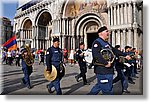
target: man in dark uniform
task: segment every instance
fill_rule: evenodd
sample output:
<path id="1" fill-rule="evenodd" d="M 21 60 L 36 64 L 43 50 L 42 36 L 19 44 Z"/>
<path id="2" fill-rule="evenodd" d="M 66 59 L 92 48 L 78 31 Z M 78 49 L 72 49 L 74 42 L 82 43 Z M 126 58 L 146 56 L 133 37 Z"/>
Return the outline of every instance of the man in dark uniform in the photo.
<path id="1" fill-rule="evenodd" d="M 116 56 L 115 61 L 115 68 L 117 72 L 117 76 L 113 79 L 113 83 L 115 83 L 119 81 L 120 80 L 121 80 L 122 88 L 122 92 L 126 93 L 130 93 L 131 92 L 127 90 L 128 86 L 128 83 L 123 70 L 124 70 L 124 66 L 123 62 L 120 62 L 120 60 L 119 56 Z M 120 45 L 116 45 L 115 48 L 119 50 L 121 50 Z"/>
<path id="2" fill-rule="evenodd" d="M 128 82 L 131 84 L 135 84 L 134 80 L 133 82 L 132 74 L 132 70 L 133 68 L 132 63 L 132 59 L 128 60 L 127 63 L 131 66 L 125 66 L 126 68 L 126 73 L 125 73 L 128 78 Z M 130 56 L 131 56 L 132 53 L 131 50 L 132 47 L 128 46 L 125 46 L 125 53 Z"/>
<path id="3" fill-rule="evenodd" d="M 94 42 L 92 46 L 92 49 L 93 61 L 99 64 L 95 64 L 94 68 L 94 72 L 96 75 L 97 80 L 97 84 L 92 88 L 89 94 L 95 95 L 99 93 L 101 90 L 103 94 L 108 95 L 113 94 L 113 89 L 112 91 L 113 85 L 112 86 L 113 80 L 113 76 L 114 72 L 113 65 L 111 62 L 105 60 L 100 52 L 103 49 L 107 49 L 111 50 L 114 54 L 120 56 L 118 55 L 125 56 L 122 52 L 112 47 L 108 42 L 109 34 L 108 30 L 106 26 L 101 27 L 98 31 L 99 38 L 97 38 Z M 129 58 L 129 56 L 125 57 L 128 58 Z"/>
<path id="4" fill-rule="evenodd" d="M 44 56 L 44 51 L 43 49 L 40 53 L 41 60 L 39 64 L 40 66 L 41 62 L 42 62 L 44 66 L 44 58 L 45 54 Z"/>
<path id="5" fill-rule="evenodd" d="M 60 48 L 59 47 L 59 38 L 54 38 L 53 41 L 53 46 L 49 48 L 48 48 L 46 56 L 46 59 L 47 71 L 50 71 L 51 73 L 52 69 L 52 65 L 56 68 L 57 72 L 57 76 L 55 80 L 54 80 L 49 84 L 47 85 L 48 91 L 51 93 L 52 92 L 51 89 L 53 87 L 55 88 L 56 92 L 57 95 L 61 95 L 62 93 L 60 86 L 60 82 L 61 78 L 60 73 L 60 66 L 62 59 L 63 54 Z"/>
<path id="6" fill-rule="evenodd" d="M 22 70 L 24 74 L 24 77 L 22 79 L 23 84 L 28 88 L 31 89 L 32 87 L 30 81 L 30 76 L 32 72 L 33 68 L 31 64 L 31 66 L 28 66 L 24 59 L 25 58 L 27 58 L 24 56 L 28 56 L 27 53 L 28 53 L 26 49 L 24 47 L 21 51 L 22 55 L 21 57 L 22 61 L 21 63 L 22 67 Z"/>
<path id="7" fill-rule="evenodd" d="M 76 53 L 76 59 L 78 59 L 79 67 L 80 67 L 80 71 L 81 73 L 76 76 L 75 77 L 77 82 L 79 82 L 79 78 L 83 77 L 81 78 L 83 78 L 83 83 L 84 85 L 88 85 L 90 83 L 87 83 L 86 74 L 87 70 L 86 63 L 84 57 L 84 48 L 85 46 L 83 42 L 82 41 L 79 45 L 80 48 L 79 49 Z"/>

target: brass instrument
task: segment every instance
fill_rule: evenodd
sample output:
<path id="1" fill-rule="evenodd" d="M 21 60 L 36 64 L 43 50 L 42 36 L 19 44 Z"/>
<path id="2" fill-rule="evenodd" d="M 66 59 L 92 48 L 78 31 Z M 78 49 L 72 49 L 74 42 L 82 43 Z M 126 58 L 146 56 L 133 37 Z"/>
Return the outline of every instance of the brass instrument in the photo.
<path id="1" fill-rule="evenodd" d="M 65 67 L 63 63 L 60 63 L 60 71 L 59 73 L 54 65 L 52 65 L 52 70 L 50 74 L 49 70 L 48 72 L 46 67 L 44 70 L 44 77 L 47 79 L 45 80 L 51 81 L 55 80 L 57 76 L 57 74 L 59 74 L 59 78 L 62 79 L 62 78 L 65 74 Z"/>
<path id="2" fill-rule="evenodd" d="M 55 80 L 57 76 L 57 72 L 56 68 L 52 65 L 52 70 L 50 74 L 49 70 L 48 72 L 46 67 L 44 70 L 44 76 L 46 80 L 51 81 Z"/>
<path id="3" fill-rule="evenodd" d="M 27 55 L 24 55 L 22 52 L 22 56 L 25 62 L 28 66 L 32 66 L 34 64 L 34 60 L 33 56 L 31 52 L 31 50 L 29 46 L 29 45 L 26 44 L 24 47 L 26 49 L 27 53 Z"/>
<path id="4" fill-rule="evenodd" d="M 113 52 L 109 49 L 102 49 L 100 52 L 103 58 L 108 62 L 113 63 L 115 58 L 115 56 Z M 104 64 L 99 63 L 96 61 L 94 61 L 95 66 L 96 65 L 105 66 Z"/>
<path id="5" fill-rule="evenodd" d="M 136 59 L 137 57 L 138 56 L 133 53 L 129 55 L 131 58 L 132 59 Z"/>
<path id="6" fill-rule="evenodd" d="M 119 56 L 119 62 L 121 63 L 125 63 L 126 61 L 125 57 L 123 56 Z"/>
<path id="7" fill-rule="evenodd" d="M 125 63 L 127 60 L 124 56 L 119 56 L 119 62 L 121 63 Z M 137 57 L 137 55 L 133 54 L 128 55 L 132 58 L 128 60 L 130 60 L 136 59 Z"/>

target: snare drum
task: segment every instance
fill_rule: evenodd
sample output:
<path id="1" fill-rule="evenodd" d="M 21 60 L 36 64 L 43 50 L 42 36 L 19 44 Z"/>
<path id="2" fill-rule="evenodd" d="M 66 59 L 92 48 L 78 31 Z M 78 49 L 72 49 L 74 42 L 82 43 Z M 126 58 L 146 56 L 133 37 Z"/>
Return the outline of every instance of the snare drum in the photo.
<path id="1" fill-rule="evenodd" d="M 84 51 L 84 58 L 86 62 L 90 64 L 91 63 L 92 63 L 93 58 L 92 53 L 92 49 L 86 49 L 88 50 Z"/>

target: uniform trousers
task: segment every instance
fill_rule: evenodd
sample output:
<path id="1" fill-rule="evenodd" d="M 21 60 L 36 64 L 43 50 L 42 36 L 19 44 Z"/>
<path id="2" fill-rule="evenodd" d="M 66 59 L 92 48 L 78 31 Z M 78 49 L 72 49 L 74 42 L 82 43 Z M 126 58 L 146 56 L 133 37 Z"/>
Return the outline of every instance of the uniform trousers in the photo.
<path id="1" fill-rule="evenodd" d="M 122 91 L 125 90 L 127 90 L 128 86 L 128 83 L 123 71 L 123 69 L 118 66 L 116 66 L 117 76 L 114 78 L 113 83 L 115 83 L 119 81 L 120 79 L 121 81 L 122 87 Z"/>
<path id="2" fill-rule="evenodd" d="M 48 89 L 51 89 L 53 86 L 55 88 L 57 96 L 58 95 L 62 95 L 62 92 L 60 86 L 60 78 L 56 78 L 55 80 L 51 82 L 48 86 Z"/>
<path id="3" fill-rule="evenodd" d="M 32 72 L 32 66 L 30 67 L 24 67 L 22 68 L 24 75 L 23 79 L 25 83 L 26 86 L 30 86 L 30 76 Z"/>
<path id="4" fill-rule="evenodd" d="M 91 90 L 89 94 L 90 95 L 97 95 L 101 90 L 103 94 L 104 95 L 112 95 L 113 93 L 113 83 L 112 85 L 113 79 L 113 74 L 105 74 L 107 75 L 96 74 L 97 82 L 97 83 Z"/>
<path id="5" fill-rule="evenodd" d="M 87 83 L 86 74 L 87 70 L 86 63 L 82 62 L 79 62 L 80 71 L 81 73 L 77 75 L 78 78 L 82 77 L 83 78 L 83 82 L 86 83 Z"/>

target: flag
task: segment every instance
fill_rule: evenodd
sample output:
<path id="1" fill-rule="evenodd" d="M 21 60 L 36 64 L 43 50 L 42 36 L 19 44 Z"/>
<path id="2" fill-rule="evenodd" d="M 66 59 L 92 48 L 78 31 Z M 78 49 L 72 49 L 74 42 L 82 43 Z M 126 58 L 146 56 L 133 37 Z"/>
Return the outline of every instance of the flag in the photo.
<path id="1" fill-rule="evenodd" d="M 9 50 L 16 50 L 17 48 L 16 35 L 13 36 L 13 37 L 8 40 L 7 39 L 7 43 L 6 41 L 2 46 L 7 48 Z"/>

